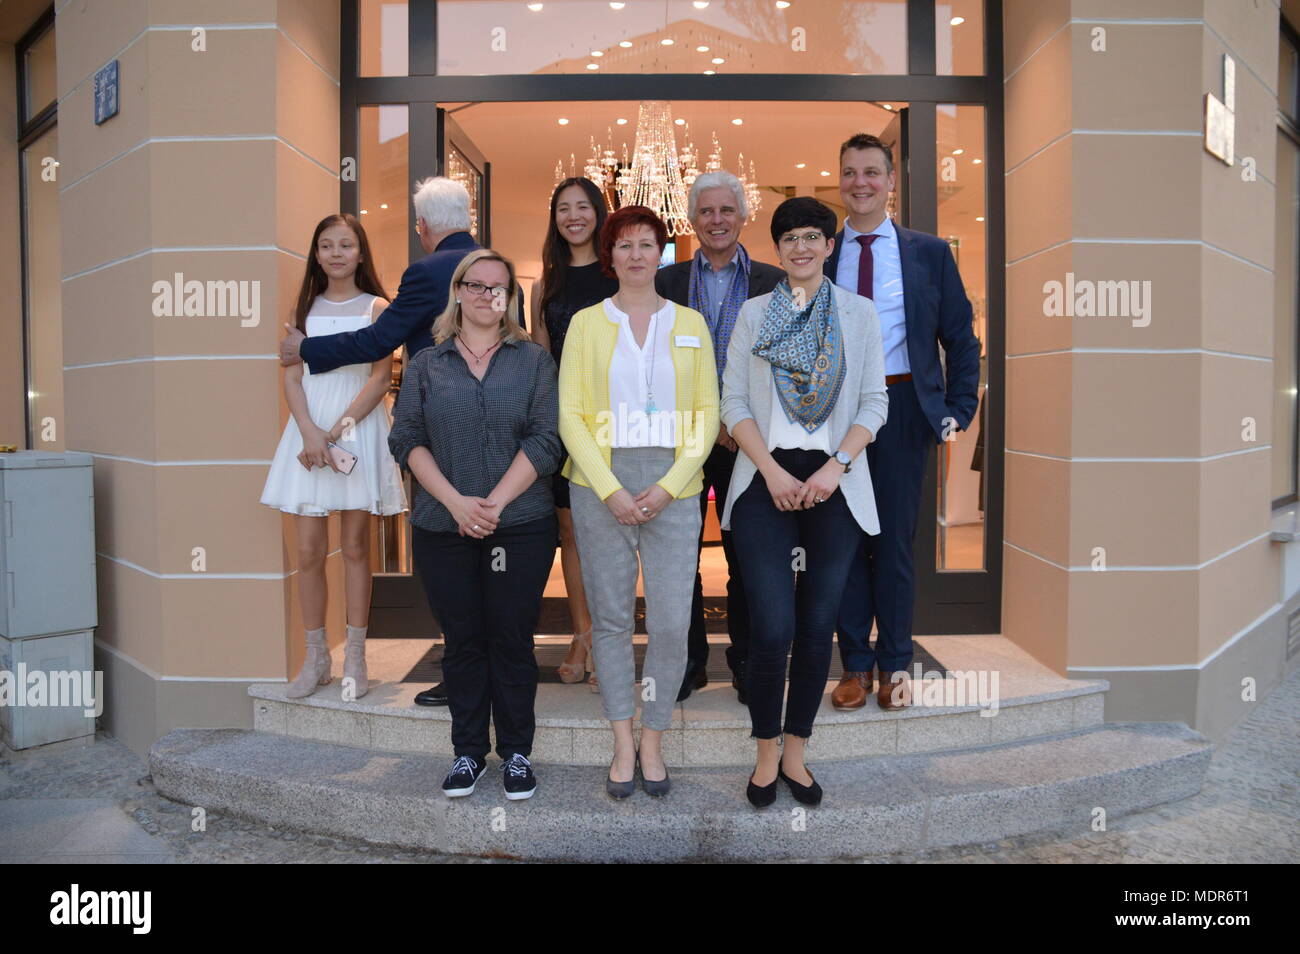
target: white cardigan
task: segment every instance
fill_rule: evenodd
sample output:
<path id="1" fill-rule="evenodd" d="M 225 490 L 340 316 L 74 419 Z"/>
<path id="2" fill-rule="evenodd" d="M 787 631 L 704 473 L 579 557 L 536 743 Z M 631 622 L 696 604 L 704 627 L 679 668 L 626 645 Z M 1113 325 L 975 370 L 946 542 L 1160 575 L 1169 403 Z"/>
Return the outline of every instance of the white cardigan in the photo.
<path id="1" fill-rule="evenodd" d="M 881 329 L 873 302 L 838 286 L 832 286 L 846 361 L 846 373 L 837 400 L 824 426 L 828 427 L 832 450 L 837 449 L 852 425 L 859 424 L 871 432 L 873 441 L 886 420 L 888 408 Z M 772 408 L 771 363 L 751 353 L 753 342 L 762 325 L 771 293 L 747 300 L 740 310 L 730 341 L 723 381 L 721 418 L 730 433 L 744 419 L 753 419 L 766 444 Z M 865 452 L 861 452 L 851 463 L 851 469 L 838 484 L 857 523 L 869 534 L 880 533 L 872 483 Z M 742 448 L 737 455 L 720 526 L 730 530 L 730 514 L 735 501 L 747 489 L 758 469 Z"/>

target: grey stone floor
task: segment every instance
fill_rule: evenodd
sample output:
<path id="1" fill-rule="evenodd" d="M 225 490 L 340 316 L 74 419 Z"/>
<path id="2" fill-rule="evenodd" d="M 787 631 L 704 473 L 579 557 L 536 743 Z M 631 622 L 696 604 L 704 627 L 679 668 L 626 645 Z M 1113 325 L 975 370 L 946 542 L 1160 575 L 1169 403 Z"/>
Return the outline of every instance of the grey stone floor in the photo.
<path id="1" fill-rule="evenodd" d="M 274 828 L 256 822 L 209 814 L 205 832 L 191 832 L 189 808 L 165 800 L 152 788 L 147 765 L 114 738 L 101 734 L 92 746 L 67 743 L 18 754 L 0 746 L 0 864 L 16 862 L 73 863 L 193 863 L 216 862 L 301 863 L 480 863 L 484 861 L 388 848 Z M 1217 748 L 1202 792 L 1194 797 L 1111 822 L 1109 831 L 1078 837 L 1076 832 L 1028 835 L 991 844 L 906 855 L 835 859 L 871 863 L 1291 863 L 1300 860 L 1300 673 L 1299 669 Z"/>

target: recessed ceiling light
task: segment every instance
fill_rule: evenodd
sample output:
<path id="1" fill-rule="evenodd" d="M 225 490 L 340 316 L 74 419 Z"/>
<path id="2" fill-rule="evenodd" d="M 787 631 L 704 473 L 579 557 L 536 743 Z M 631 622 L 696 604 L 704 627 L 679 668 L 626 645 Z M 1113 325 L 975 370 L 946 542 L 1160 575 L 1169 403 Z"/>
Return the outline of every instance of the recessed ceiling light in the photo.
<path id="1" fill-rule="evenodd" d="M 620 10 L 624 8 L 625 4 L 624 2 L 610 2 L 609 5 L 613 10 Z"/>
<path id="2" fill-rule="evenodd" d="M 674 120 L 675 124 L 680 126 L 685 124 L 685 120 L 679 117 Z"/>
<path id="3" fill-rule="evenodd" d="M 368 210 L 362 208 L 359 212 L 360 215 L 364 215 L 368 214 Z"/>
<path id="4" fill-rule="evenodd" d="M 601 57 L 604 55 L 604 51 L 598 50 L 592 50 L 589 54 L 593 57 Z"/>
<path id="5" fill-rule="evenodd" d="M 830 172 L 826 170 L 821 170 L 820 175 L 824 177 L 828 177 L 830 176 Z"/>
<path id="6" fill-rule="evenodd" d="M 784 9 L 789 8 L 790 4 L 789 0 L 776 0 L 775 5 L 777 9 Z"/>
<path id="7" fill-rule="evenodd" d="M 709 69 L 710 70 L 705 70 L 703 71 L 703 75 L 715 75 L 716 71 Z"/>
<path id="8" fill-rule="evenodd" d="M 388 208 L 388 204 L 386 203 L 381 203 L 380 209 L 386 209 Z"/>
<path id="9" fill-rule="evenodd" d="M 701 10 L 706 9 L 709 5 L 709 0 L 694 0 L 693 5 L 695 9 Z"/>
<path id="10" fill-rule="evenodd" d="M 710 47 L 706 45 L 701 45 L 696 48 L 696 52 L 708 52 L 710 49 Z"/>
<path id="11" fill-rule="evenodd" d="M 965 149 L 959 148 L 952 150 L 952 154 L 954 156 L 963 154 L 964 150 Z"/>
<path id="12" fill-rule="evenodd" d="M 891 110 L 893 109 L 892 105 L 888 104 L 883 104 L 883 108 L 887 110 Z"/>
<path id="13" fill-rule="evenodd" d="M 565 125 L 569 124 L 570 120 L 562 117 L 557 119 L 558 125 Z"/>
<path id="14" fill-rule="evenodd" d="M 984 222 L 986 217 L 982 216 L 977 216 L 975 220 L 975 221 L 980 222 Z"/>
<path id="15" fill-rule="evenodd" d="M 537 2 L 529 3 L 528 2 L 527 6 L 530 11 L 537 12 L 541 11 L 543 8 L 543 3 Z"/>
<path id="16" fill-rule="evenodd" d="M 629 48 L 633 46 L 632 42 L 628 40 L 624 40 L 619 42 L 619 46 L 623 48 Z"/>
<path id="17" fill-rule="evenodd" d="M 973 165 L 974 164 L 980 164 L 982 163 L 982 159 L 976 158 L 972 160 Z"/>
<path id="18" fill-rule="evenodd" d="M 806 163 L 800 162 L 801 163 L 797 163 L 795 167 L 799 169 L 802 169 L 806 167 Z"/>
<path id="19" fill-rule="evenodd" d="M 660 41 L 662 45 L 669 46 L 674 44 L 674 39 L 666 37 Z"/>
<path id="20" fill-rule="evenodd" d="M 720 65 L 724 63 L 725 59 L 721 57 L 715 57 L 710 60 L 715 65 Z"/>
<path id="21" fill-rule="evenodd" d="M 950 21 L 950 25 L 957 26 L 965 22 L 965 18 L 960 16 L 953 16 Z"/>
<path id="22" fill-rule="evenodd" d="M 599 70 L 599 64 L 593 62 L 585 65 L 588 70 Z"/>
<path id="23" fill-rule="evenodd" d="M 730 122 L 734 125 L 743 125 L 743 118 L 733 118 Z"/>
<path id="24" fill-rule="evenodd" d="M 628 123 L 628 120 L 625 118 L 618 118 L 615 123 L 619 125 L 624 125 Z"/>

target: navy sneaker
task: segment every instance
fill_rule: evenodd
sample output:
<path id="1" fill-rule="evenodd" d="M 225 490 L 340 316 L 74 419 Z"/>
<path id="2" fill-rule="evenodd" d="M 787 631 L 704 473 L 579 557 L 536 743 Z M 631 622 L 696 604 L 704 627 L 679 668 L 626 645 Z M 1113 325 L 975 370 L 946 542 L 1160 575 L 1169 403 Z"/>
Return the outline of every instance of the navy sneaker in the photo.
<path id="1" fill-rule="evenodd" d="M 529 758 L 517 753 L 503 763 L 502 767 L 503 777 L 503 785 L 507 800 L 520 800 L 530 798 L 535 792 L 537 784 Z"/>
<path id="2" fill-rule="evenodd" d="M 449 797 L 458 797 L 467 796 L 473 793 L 477 782 L 486 769 L 486 763 L 481 763 L 469 756 L 461 756 L 456 758 L 451 769 L 442 784 L 442 791 Z"/>

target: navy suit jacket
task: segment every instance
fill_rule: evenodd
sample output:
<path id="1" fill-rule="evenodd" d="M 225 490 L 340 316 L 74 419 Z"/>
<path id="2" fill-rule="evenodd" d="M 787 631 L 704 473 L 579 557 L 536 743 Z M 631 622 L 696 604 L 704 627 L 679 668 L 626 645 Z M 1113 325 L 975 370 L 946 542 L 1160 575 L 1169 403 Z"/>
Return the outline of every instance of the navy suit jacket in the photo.
<path id="1" fill-rule="evenodd" d="M 300 355 L 313 374 L 326 373 L 344 365 L 372 363 L 392 354 L 401 344 L 406 346 L 408 360 L 421 350 L 432 345 L 432 325 L 445 309 L 452 275 L 462 258 L 480 246 L 469 232 L 455 232 L 443 239 L 433 253 L 410 265 L 403 274 L 397 295 L 375 322 L 357 331 L 305 338 L 300 344 Z"/>
<path id="2" fill-rule="evenodd" d="M 973 313 L 948 243 L 937 236 L 900 227 L 895 222 L 903 278 L 907 353 L 917 399 L 939 442 L 943 439 L 946 418 L 954 419 L 958 430 L 966 430 L 977 411 L 981 347 L 973 331 Z M 844 234 L 842 229 L 836 236 L 836 246 L 824 266 L 824 272 L 834 283 Z M 939 354 L 938 345 L 942 344 L 946 358 L 946 376 Z"/>
<path id="3" fill-rule="evenodd" d="M 657 273 L 655 281 L 656 289 L 660 295 L 680 305 L 689 307 L 690 274 L 694 259 L 673 264 L 660 269 Z M 758 297 L 771 291 L 785 276 L 783 269 L 750 258 L 748 298 Z"/>

